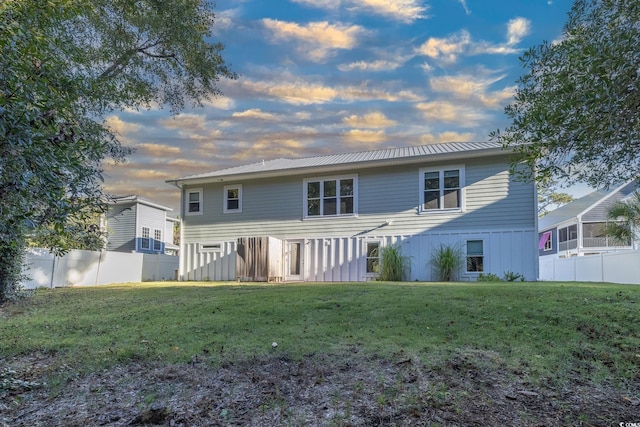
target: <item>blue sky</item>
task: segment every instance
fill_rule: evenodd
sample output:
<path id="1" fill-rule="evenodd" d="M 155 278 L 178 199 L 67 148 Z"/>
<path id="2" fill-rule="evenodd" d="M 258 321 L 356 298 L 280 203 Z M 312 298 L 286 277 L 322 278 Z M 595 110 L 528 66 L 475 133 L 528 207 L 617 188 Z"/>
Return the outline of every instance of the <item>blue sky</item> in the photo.
<path id="1" fill-rule="evenodd" d="M 490 131 L 508 125 L 504 110 L 512 98 L 518 77 L 525 72 L 518 58 L 528 47 L 559 39 L 572 1 L 566 0 L 216 0 L 214 40 L 224 43 L 223 57 L 241 77 L 235 81 L 221 80 L 219 86 L 224 95 L 206 104 L 204 108 L 188 108 L 175 117 L 163 109 L 118 112 L 107 117 L 107 122 L 125 144 L 138 149 L 125 165 L 106 165 L 105 191 L 115 195 L 136 194 L 178 210 L 179 192 L 164 180 L 282 157 L 288 158 L 455 141 L 486 141 Z"/>

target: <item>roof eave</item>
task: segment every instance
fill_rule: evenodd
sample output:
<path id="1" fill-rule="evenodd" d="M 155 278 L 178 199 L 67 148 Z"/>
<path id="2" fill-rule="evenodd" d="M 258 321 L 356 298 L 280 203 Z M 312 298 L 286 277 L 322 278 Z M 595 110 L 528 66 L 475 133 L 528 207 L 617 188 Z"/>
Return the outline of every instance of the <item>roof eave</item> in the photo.
<path id="1" fill-rule="evenodd" d="M 390 166 L 456 160 L 461 160 L 473 158 L 477 158 L 490 157 L 498 155 L 509 155 L 513 153 L 500 147 L 494 148 L 486 148 L 461 152 L 442 153 L 408 157 L 388 159 L 380 159 L 358 162 L 352 162 L 333 165 L 312 166 L 257 172 L 243 173 L 205 177 L 181 178 L 166 181 L 167 183 L 172 184 L 180 188 L 184 185 L 195 185 L 219 182 L 228 182 L 246 180 L 289 176 L 305 174 L 313 174 L 333 172 L 352 171 L 355 169 L 364 169 L 379 166 Z"/>

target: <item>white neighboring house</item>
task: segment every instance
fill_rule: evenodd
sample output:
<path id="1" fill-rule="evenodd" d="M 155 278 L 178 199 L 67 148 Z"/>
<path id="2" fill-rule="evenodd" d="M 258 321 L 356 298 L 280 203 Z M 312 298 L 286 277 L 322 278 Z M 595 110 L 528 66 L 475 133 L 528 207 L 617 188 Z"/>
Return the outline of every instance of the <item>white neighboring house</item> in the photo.
<path id="1" fill-rule="evenodd" d="M 538 248 L 540 259 L 549 257 L 561 258 L 630 250 L 638 248 L 638 242 L 620 242 L 606 235 L 604 231 L 607 220 L 607 211 L 614 203 L 628 199 L 639 186 L 637 182 L 633 181 L 608 190 L 598 190 L 558 208 L 550 212 L 539 220 L 539 235 Z"/>
<path id="2" fill-rule="evenodd" d="M 173 244 L 173 224 L 180 221 L 167 215 L 172 209 L 152 202 L 136 195 L 129 195 L 115 198 L 109 203 L 109 207 L 106 217 L 106 225 L 108 234 L 106 247 L 107 251 L 177 255 L 178 246 Z"/>
<path id="3" fill-rule="evenodd" d="M 187 280 L 365 281 L 375 279 L 379 248 L 397 244 L 412 265 L 407 280 L 435 281 L 431 261 L 434 250 L 443 245 L 455 246 L 461 250 L 465 259 L 459 275 L 462 280 L 475 280 L 481 272 L 501 275 L 508 271 L 521 274 L 529 280 L 536 280 L 538 272 L 536 191 L 534 185 L 513 180 L 509 172 L 510 152 L 503 150 L 499 143 L 476 142 L 438 144 L 294 159 L 279 159 L 205 173 L 167 181 L 182 189 L 181 223 L 180 279 Z"/>

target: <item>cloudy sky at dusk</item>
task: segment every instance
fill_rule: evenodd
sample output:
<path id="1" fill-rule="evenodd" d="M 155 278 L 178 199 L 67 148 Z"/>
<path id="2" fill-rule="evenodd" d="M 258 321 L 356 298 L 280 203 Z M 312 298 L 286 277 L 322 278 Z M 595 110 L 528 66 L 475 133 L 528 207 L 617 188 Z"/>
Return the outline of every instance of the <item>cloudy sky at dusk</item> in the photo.
<path id="1" fill-rule="evenodd" d="M 106 166 L 106 192 L 117 195 L 136 194 L 174 209 L 178 215 L 179 191 L 164 180 L 282 157 L 290 158 L 454 141 L 486 141 L 490 131 L 508 124 L 503 111 L 514 93 L 517 79 L 524 71 L 518 58 L 529 47 L 559 38 L 572 2 L 568 0 L 216 0 L 214 38 L 225 45 L 223 56 L 240 78 L 235 81 L 221 81 L 219 87 L 224 94 L 201 109 L 187 109 L 175 116 L 162 109 L 119 112 L 107 117 L 107 122 L 123 142 L 137 150 L 124 165 Z"/>

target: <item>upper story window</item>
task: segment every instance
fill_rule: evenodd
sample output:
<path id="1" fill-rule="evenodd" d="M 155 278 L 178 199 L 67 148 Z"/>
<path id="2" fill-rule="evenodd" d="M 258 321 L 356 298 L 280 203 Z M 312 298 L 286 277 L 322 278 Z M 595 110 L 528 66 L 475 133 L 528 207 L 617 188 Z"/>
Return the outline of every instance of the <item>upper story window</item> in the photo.
<path id="1" fill-rule="evenodd" d="M 153 247 L 154 251 L 160 251 L 162 248 L 162 231 L 158 229 L 154 229 L 154 240 Z"/>
<path id="2" fill-rule="evenodd" d="M 461 211 L 463 208 L 464 166 L 451 166 L 443 168 L 426 168 L 420 169 L 420 212 L 435 211 Z"/>
<path id="3" fill-rule="evenodd" d="M 188 189 L 185 194 L 185 215 L 201 215 L 203 212 L 203 188 Z"/>
<path id="4" fill-rule="evenodd" d="M 223 207 L 223 213 L 237 213 L 242 212 L 242 185 L 238 185 L 233 185 L 225 186 L 223 190 L 224 194 Z"/>
<path id="5" fill-rule="evenodd" d="M 338 177 L 310 179 L 304 180 L 304 200 L 305 204 L 304 217 L 309 218 L 336 216 L 351 216 L 357 214 L 357 176 L 347 176 L 343 177 Z"/>
<path id="6" fill-rule="evenodd" d="M 150 249 L 150 228 L 148 227 L 143 226 L 142 228 L 141 235 L 142 235 L 141 242 L 141 249 L 146 250 Z"/>

